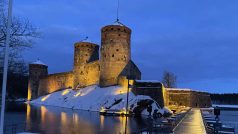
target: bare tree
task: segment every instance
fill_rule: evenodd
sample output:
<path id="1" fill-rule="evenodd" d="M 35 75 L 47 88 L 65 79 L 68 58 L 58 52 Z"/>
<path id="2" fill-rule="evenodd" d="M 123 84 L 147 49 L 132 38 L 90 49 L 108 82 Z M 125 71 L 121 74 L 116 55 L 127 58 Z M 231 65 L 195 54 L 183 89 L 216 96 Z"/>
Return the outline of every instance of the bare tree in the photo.
<path id="1" fill-rule="evenodd" d="M 37 37 L 39 37 L 39 33 L 38 33 L 36 28 L 35 27 L 31 25 L 30 21 L 26 19 L 22 19 L 15 17 L 13 17 L 10 32 L 11 30 L 10 39 L 10 44 L 9 42 L 10 47 L 9 58 L 10 56 L 9 63 L 9 69 L 13 69 L 14 66 L 20 62 L 21 64 L 23 60 L 22 59 L 21 52 L 26 48 L 30 48 L 34 42 L 32 41 Z M 7 18 L 4 6 L 7 3 L 2 3 L 0 2 L 1 9 L 0 10 L 0 71 L 1 69 L 2 71 L 3 62 L 6 36 L 7 26 Z M 17 67 L 18 66 L 14 67 L 17 68 Z"/>
<path id="2" fill-rule="evenodd" d="M 33 41 L 32 39 L 36 37 L 39 37 L 39 33 L 38 33 L 36 28 L 32 26 L 30 22 L 26 19 L 21 19 L 14 17 L 12 21 L 11 30 L 10 47 L 11 48 L 16 49 L 20 49 L 33 46 L 32 45 Z M 0 15 L 0 47 L 4 47 L 5 45 L 6 36 L 7 26 L 7 18 L 4 12 L 1 12 Z"/>
<path id="3" fill-rule="evenodd" d="M 171 72 L 167 71 L 165 71 L 163 75 L 162 81 L 163 85 L 167 88 L 172 88 L 176 87 L 176 81 L 177 79 L 175 74 Z"/>

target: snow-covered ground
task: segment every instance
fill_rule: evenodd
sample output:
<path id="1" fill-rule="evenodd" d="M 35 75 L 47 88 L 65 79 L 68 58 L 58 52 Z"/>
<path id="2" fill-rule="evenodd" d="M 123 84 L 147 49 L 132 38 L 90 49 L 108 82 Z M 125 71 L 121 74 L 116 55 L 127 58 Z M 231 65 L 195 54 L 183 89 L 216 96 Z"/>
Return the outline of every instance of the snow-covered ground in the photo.
<path id="1" fill-rule="evenodd" d="M 99 111 L 103 109 L 108 109 L 119 110 L 124 111 L 126 106 L 127 89 L 124 88 L 120 86 L 113 86 L 109 87 L 101 88 L 96 85 L 91 86 L 87 87 L 77 90 L 67 89 L 60 91 L 55 92 L 38 98 L 30 102 L 31 104 L 46 105 L 62 107 L 74 109 L 76 109 L 94 111 Z M 138 102 L 140 102 L 144 100 L 148 100 L 153 101 L 152 106 L 152 111 L 156 110 L 157 109 L 163 115 L 164 111 L 169 112 L 166 108 L 162 109 L 159 106 L 151 97 L 147 96 L 140 95 L 136 96 L 131 92 L 129 92 L 129 107 L 130 111 L 132 111 L 136 108 L 138 108 Z M 142 110 L 142 114 L 148 115 L 148 113 L 146 109 Z"/>

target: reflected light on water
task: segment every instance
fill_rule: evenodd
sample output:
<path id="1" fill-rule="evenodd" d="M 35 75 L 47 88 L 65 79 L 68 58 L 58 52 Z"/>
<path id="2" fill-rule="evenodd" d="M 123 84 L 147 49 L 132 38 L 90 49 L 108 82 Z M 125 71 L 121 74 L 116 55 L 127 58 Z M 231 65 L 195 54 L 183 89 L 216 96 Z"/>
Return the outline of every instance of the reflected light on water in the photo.
<path id="1" fill-rule="evenodd" d="M 127 125 L 129 120 L 125 117 L 125 116 L 121 116 L 119 117 L 120 125 L 118 125 L 118 128 L 117 128 L 120 133 L 130 133 Z M 127 119 L 127 123 L 126 120 L 126 118 Z"/>
<path id="2" fill-rule="evenodd" d="M 41 106 L 40 108 L 41 114 L 41 122 L 44 123 L 45 123 L 46 119 L 47 110 L 45 106 Z"/>
<path id="3" fill-rule="evenodd" d="M 65 112 L 61 112 L 61 122 L 62 126 L 65 126 L 67 123 L 67 116 Z"/>
<path id="4" fill-rule="evenodd" d="M 76 127 L 79 123 L 79 119 L 78 114 L 73 113 L 73 122 Z"/>
<path id="5" fill-rule="evenodd" d="M 27 104 L 27 108 L 26 119 L 27 126 L 26 126 L 28 130 L 31 126 L 30 127 L 31 122 L 31 117 L 30 119 L 31 109 L 30 104 Z"/>
<path id="6" fill-rule="evenodd" d="M 32 131 L 43 131 L 47 134 L 55 134 L 53 133 L 62 134 L 70 134 L 85 133 L 89 134 L 100 133 L 129 133 L 134 131 L 138 128 L 136 124 L 134 125 L 135 121 L 130 119 L 126 124 L 126 116 L 122 117 L 100 116 L 99 113 L 95 112 L 81 111 L 76 111 L 78 110 L 73 111 L 70 109 L 64 109 L 55 107 L 45 106 L 35 106 L 33 107 L 32 105 L 28 104 L 26 108 L 26 125 L 27 130 Z M 131 125 L 133 122 L 133 128 Z M 127 124 L 127 128 L 126 125 Z"/>
<path id="7" fill-rule="evenodd" d="M 102 131 L 104 128 L 104 118 L 106 118 L 102 115 L 100 115 L 100 130 Z"/>

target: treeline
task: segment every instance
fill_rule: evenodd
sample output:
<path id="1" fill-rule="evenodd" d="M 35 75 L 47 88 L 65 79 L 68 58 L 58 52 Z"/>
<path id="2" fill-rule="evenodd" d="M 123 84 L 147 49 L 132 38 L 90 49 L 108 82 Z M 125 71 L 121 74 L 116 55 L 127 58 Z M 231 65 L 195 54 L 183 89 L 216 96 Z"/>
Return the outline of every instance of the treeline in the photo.
<path id="1" fill-rule="evenodd" d="M 238 104 L 238 93 L 234 93 L 232 94 L 210 94 L 213 104 L 229 104 L 233 105 Z"/>
<path id="2" fill-rule="evenodd" d="M 27 73 L 28 71 L 26 66 L 24 62 L 20 63 L 18 61 L 18 66 L 14 65 L 16 66 L 12 67 L 12 64 L 10 64 L 8 72 L 7 90 L 7 97 L 8 99 L 25 98 L 27 97 L 28 79 L 28 75 Z M 4 67 L 0 66 L 1 71 L 0 72 L 0 91 L 2 91 L 2 88 L 3 68 Z"/>

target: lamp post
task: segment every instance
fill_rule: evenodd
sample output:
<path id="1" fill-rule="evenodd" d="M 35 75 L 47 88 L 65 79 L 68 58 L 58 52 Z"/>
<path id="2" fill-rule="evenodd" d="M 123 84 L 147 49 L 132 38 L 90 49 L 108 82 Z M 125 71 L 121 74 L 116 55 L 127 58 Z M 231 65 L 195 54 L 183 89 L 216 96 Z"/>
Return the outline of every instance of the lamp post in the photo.
<path id="1" fill-rule="evenodd" d="M 0 130 L 0 134 L 3 134 L 4 122 L 5 106 L 6 89 L 7 81 L 7 76 L 8 66 L 9 50 L 10 35 L 10 31 L 12 15 L 12 0 L 9 0 L 8 7 L 8 15 L 7 26 L 6 43 L 5 49 L 4 64 L 3 78 L 2 87 L 2 95 L 1 112 L 1 119 Z"/>
<path id="2" fill-rule="evenodd" d="M 127 94 L 126 107 L 126 117 L 125 130 L 125 134 L 127 133 L 127 124 L 128 112 L 128 108 L 129 94 L 129 88 L 132 88 L 133 85 L 130 85 L 130 80 L 134 80 L 135 78 L 135 77 L 128 75 L 127 78 L 128 82 L 127 87 Z"/>

